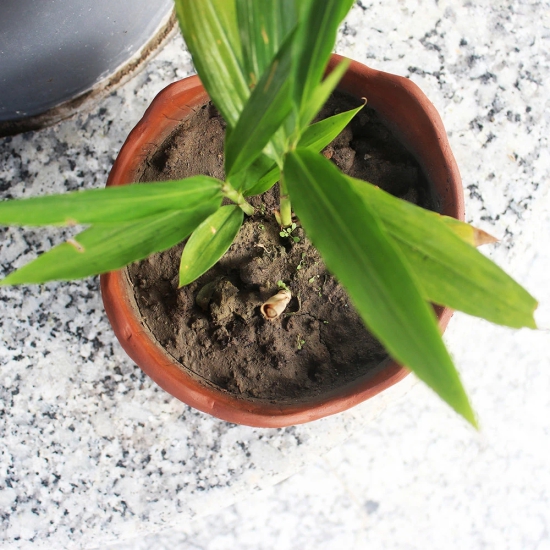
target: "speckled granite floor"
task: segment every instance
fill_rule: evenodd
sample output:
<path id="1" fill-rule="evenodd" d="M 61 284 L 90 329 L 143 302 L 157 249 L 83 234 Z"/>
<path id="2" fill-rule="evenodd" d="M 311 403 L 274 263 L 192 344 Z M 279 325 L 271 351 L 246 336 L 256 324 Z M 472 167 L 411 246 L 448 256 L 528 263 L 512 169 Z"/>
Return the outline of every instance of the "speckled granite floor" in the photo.
<path id="1" fill-rule="evenodd" d="M 519 279 L 542 302 L 537 320 L 544 330 L 515 332 L 456 314 L 445 335 L 481 420 L 482 432 L 477 435 L 419 384 L 375 421 L 375 408 L 367 403 L 347 413 L 306 426 L 284 430 L 258 430 L 226 424 L 195 412 L 160 391 L 127 359 L 112 336 L 101 305 L 97 280 L 0 290 L 0 433 L 0 541 L 8 548 L 111 548 L 118 550 L 155 548 L 216 549 L 449 549 L 550 550 L 550 358 L 550 287 L 550 171 L 549 136 L 550 3 L 530 1 L 494 2 L 392 0 L 388 2 L 360 0 L 355 6 L 340 35 L 336 51 L 380 69 L 411 77 L 435 103 L 444 121 L 465 183 L 467 218 L 503 239 L 487 253 Z M 42 131 L 0 140 L 0 197 L 6 197 L 102 186 L 120 145 L 155 93 L 171 81 L 189 74 L 192 66 L 177 37 L 140 74 L 88 112 Z M 65 237 L 58 231 L 0 230 L 1 270 L 9 271 Z M 412 384 L 412 377 L 386 398 L 402 395 Z"/>

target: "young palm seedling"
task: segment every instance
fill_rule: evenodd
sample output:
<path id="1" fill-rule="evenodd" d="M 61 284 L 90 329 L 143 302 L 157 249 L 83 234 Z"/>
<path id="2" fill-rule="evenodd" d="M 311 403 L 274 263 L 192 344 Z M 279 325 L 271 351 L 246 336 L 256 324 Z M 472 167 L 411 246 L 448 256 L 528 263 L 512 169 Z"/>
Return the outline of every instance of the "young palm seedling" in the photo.
<path id="1" fill-rule="evenodd" d="M 324 259 L 327 266 L 344 287 L 364 323 L 397 361 L 409 367 L 452 407 L 474 425 L 476 421 L 461 382 L 440 335 L 431 303 L 443 305 L 510 327 L 535 327 L 533 316 L 537 301 L 499 268 L 475 249 L 486 236 L 467 224 L 430 212 L 390 195 L 368 183 L 344 175 L 320 153 L 360 111 L 360 107 L 311 124 L 349 66 L 345 60 L 325 77 L 325 72 L 339 25 L 353 4 L 353 0 L 175 0 L 181 28 L 201 80 L 226 123 L 225 152 L 225 182 L 205 175 L 152 184 L 139 184 L 0 203 L 0 223 L 8 225 L 88 225 L 83 232 L 6 277 L 0 284 L 7 285 L 74 279 L 115 270 L 158 251 L 165 250 L 188 238 L 182 255 L 179 276 L 180 286 L 189 284 L 215 264 L 231 246 L 246 216 L 255 213 L 247 199 L 279 185 L 281 237 L 298 243 L 293 213 Z M 268 306 L 263 315 L 280 315 L 279 307 Z M 281 289 L 279 301 L 290 301 L 290 291 Z"/>
<path id="2" fill-rule="evenodd" d="M 300 238 L 298 236 L 294 236 L 292 233 L 296 230 L 297 226 L 297 224 L 293 222 L 289 227 L 283 227 L 280 233 L 281 237 L 290 239 L 294 242 L 296 243 L 300 242 Z"/>

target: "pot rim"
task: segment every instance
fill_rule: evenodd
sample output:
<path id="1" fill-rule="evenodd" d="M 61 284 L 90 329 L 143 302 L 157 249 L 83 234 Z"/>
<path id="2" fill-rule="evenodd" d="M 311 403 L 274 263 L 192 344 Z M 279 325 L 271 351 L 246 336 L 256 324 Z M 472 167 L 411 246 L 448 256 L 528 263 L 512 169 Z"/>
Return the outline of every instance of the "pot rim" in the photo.
<path id="1" fill-rule="evenodd" d="M 406 377 L 409 370 L 388 359 L 375 374 L 304 402 L 293 404 L 276 404 L 263 401 L 241 399 L 208 385 L 189 373 L 158 344 L 150 332 L 142 324 L 124 269 L 101 275 L 101 291 L 107 315 L 119 342 L 134 362 L 163 389 L 190 406 L 226 421 L 257 427 L 279 428 L 311 421 L 344 411 L 376 395 Z M 440 117 L 435 108 L 419 88 L 408 79 L 372 69 L 353 60 L 338 88 L 359 97 L 367 97 L 368 102 L 415 156 L 441 199 L 440 213 L 464 220 L 464 206 L 461 178 Z M 189 114 L 206 103 L 209 98 L 196 75 L 168 85 L 155 98 L 122 147 L 109 176 L 107 186 L 123 185 L 139 180 L 142 161 L 150 156 L 172 133 Z M 453 313 L 450 308 L 436 307 L 440 331 L 445 329 Z M 329 72 L 343 58 L 333 54 L 328 68 Z M 428 162 L 425 152 L 434 149 L 434 158 Z M 402 120 L 408 121 L 407 125 L 399 124 Z"/>

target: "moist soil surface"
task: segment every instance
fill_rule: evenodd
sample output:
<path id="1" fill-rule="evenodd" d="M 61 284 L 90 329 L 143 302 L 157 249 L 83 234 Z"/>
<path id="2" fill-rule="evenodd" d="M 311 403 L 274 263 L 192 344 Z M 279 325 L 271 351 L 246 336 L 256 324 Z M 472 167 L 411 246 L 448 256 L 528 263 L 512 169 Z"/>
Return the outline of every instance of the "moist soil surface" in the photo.
<path id="1" fill-rule="evenodd" d="M 242 398 L 285 403 L 296 403 L 332 391 L 357 379 L 373 375 L 387 356 L 383 347 L 364 327 L 343 289 L 326 269 L 320 256 L 298 224 L 292 235 L 300 241 L 282 237 L 273 213 L 278 207 L 278 190 L 275 186 L 269 193 L 249 199 L 256 208 L 254 216 L 247 217 L 233 245 L 219 263 L 193 283 L 177 290 L 179 262 L 184 243 L 129 266 L 126 271 L 136 299 L 136 306 L 153 336 L 182 367 L 204 383 Z M 366 107 L 323 153 L 347 174 L 373 183 L 393 194 L 429 208 L 434 204 L 426 181 L 417 163 L 381 122 L 373 110 Z M 204 174 L 223 179 L 223 150 L 224 122 L 212 105 L 206 105 L 181 126 L 145 164 L 141 181 L 160 181 Z M 278 281 L 283 281 L 292 292 L 293 297 L 283 315 L 272 321 L 265 320 L 260 313 L 260 304 L 278 292 Z M 319 116 L 323 118 L 357 106 L 359 101 L 347 95 L 337 92 L 329 101 Z"/>

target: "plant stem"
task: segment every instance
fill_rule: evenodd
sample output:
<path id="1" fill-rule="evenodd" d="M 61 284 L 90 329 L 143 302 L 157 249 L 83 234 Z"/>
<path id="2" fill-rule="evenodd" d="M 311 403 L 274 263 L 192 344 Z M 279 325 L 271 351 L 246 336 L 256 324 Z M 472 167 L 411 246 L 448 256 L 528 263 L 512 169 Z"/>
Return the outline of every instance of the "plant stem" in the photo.
<path id="1" fill-rule="evenodd" d="M 225 182 L 222 187 L 222 192 L 224 196 L 239 206 L 244 212 L 246 214 L 250 216 L 254 214 L 254 207 L 247 202 L 242 193 L 233 188 L 229 182 Z"/>
<path id="2" fill-rule="evenodd" d="M 285 181 L 283 176 L 280 182 L 280 211 L 281 225 L 284 227 L 290 226 L 292 222 L 291 204 Z"/>

